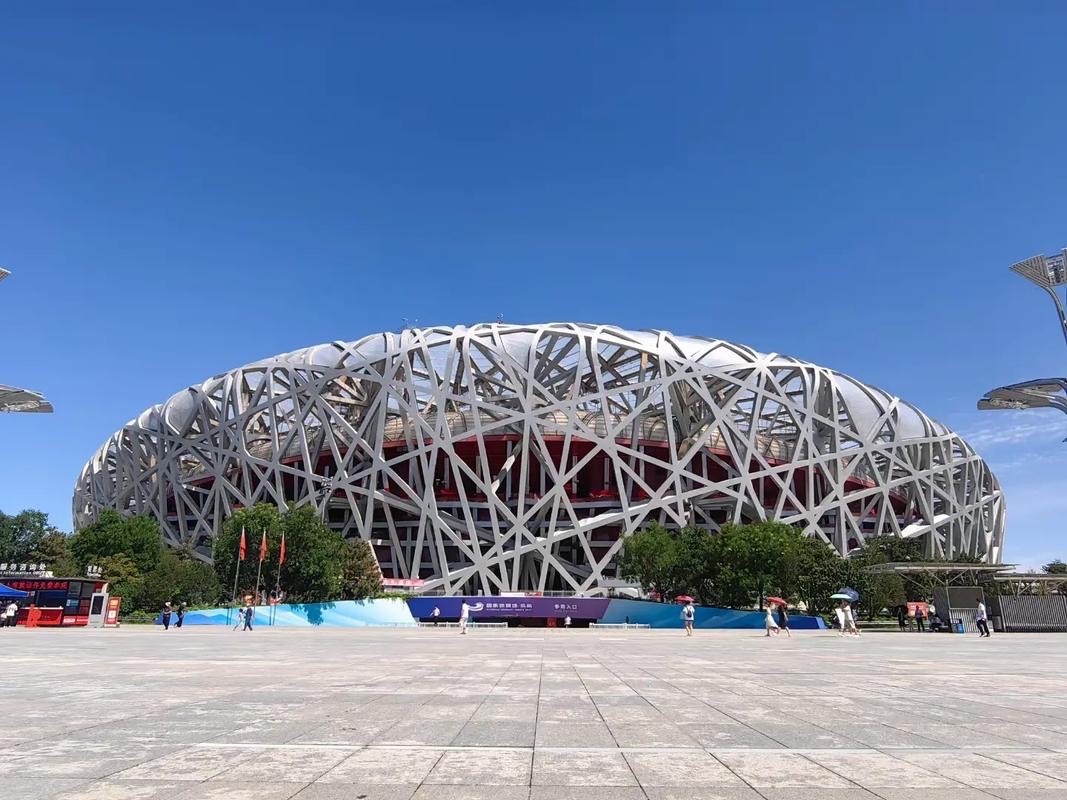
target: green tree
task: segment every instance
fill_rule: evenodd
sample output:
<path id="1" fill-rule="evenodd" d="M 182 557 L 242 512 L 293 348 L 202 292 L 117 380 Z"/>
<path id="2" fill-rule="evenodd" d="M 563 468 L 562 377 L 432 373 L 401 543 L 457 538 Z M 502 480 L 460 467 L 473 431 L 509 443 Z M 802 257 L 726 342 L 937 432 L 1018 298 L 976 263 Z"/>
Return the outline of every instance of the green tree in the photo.
<path id="1" fill-rule="evenodd" d="M 129 556 L 123 553 L 119 553 L 98 559 L 97 564 L 101 567 L 104 578 L 109 582 L 109 590 L 111 594 L 123 598 L 123 611 L 137 610 L 142 608 L 145 579 L 136 562 Z"/>
<path id="2" fill-rule="evenodd" d="M 123 517 L 117 511 L 109 509 L 101 512 L 97 521 L 74 534 L 69 540 L 69 550 L 82 569 L 91 564 L 99 564 L 108 557 L 124 555 L 131 559 L 142 574 L 150 572 L 158 563 L 162 553 L 162 536 L 157 522 L 150 516 Z"/>
<path id="3" fill-rule="evenodd" d="M 79 566 L 70 551 L 69 544 L 69 536 L 59 531 L 54 531 L 44 537 L 30 554 L 30 561 L 36 563 L 43 563 L 57 576 L 73 577 L 82 574 Z"/>
<path id="4" fill-rule="evenodd" d="M 799 543 L 797 552 L 798 558 L 796 581 L 796 595 L 805 605 L 810 613 L 816 614 L 825 613 L 832 609 L 834 603 L 829 596 L 847 583 L 846 565 L 832 546 L 818 537 L 803 537 Z"/>
<path id="5" fill-rule="evenodd" d="M 797 529 L 783 523 L 772 521 L 765 521 L 742 525 L 725 525 L 718 538 L 718 556 L 720 563 L 717 584 L 721 601 L 732 607 L 745 607 L 757 605 L 762 609 L 764 598 L 775 592 L 787 598 L 798 590 L 797 571 L 800 561 L 802 535 Z"/>
<path id="6" fill-rule="evenodd" d="M 157 610 L 166 602 L 184 602 L 192 606 L 212 605 L 220 601 L 223 592 L 212 567 L 202 562 L 185 558 L 174 552 L 165 552 L 156 567 L 144 577 L 143 589 L 139 606 L 145 610 Z"/>
<path id="7" fill-rule="evenodd" d="M 58 531 L 50 524 L 46 513 L 38 510 L 28 509 L 14 515 L 8 515 L 0 512 L 0 561 L 7 563 L 38 563 L 32 556 L 45 538 Z"/>
<path id="8" fill-rule="evenodd" d="M 1043 572 L 1054 575 L 1063 575 L 1067 576 L 1067 564 L 1059 559 L 1055 559 L 1042 567 Z M 1062 593 L 1067 592 L 1067 581 L 1061 583 L 1053 584 L 1054 590 Z"/>
<path id="9" fill-rule="evenodd" d="M 269 589 L 278 583 L 293 602 L 315 602 L 339 598 L 342 592 L 346 542 L 326 526 L 312 507 L 305 506 L 280 512 L 271 504 L 258 504 L 250 508 L 239 510 L 226 521 L 214 544 L 214 569 L 219 582 L 227 593 L 232 588 L 238 563 L 238 551 L 242 527 L 246 535 L 246 558 L 240 565 L 238 588 L 240 594 L 252 593 L 255 588 L 261 539 L 265 531 L 268 545 L 260 576 L 260 588 Z M 283 531 L 286 539 L 286 560 L 281 569 L 279 582 L 278 554 Z"/>
<path id="10" fill-rule="evenodd" d="M 278 553 L 283 525 L 282 514 L 275 505 L 263 503 L 236 511 L 223 525 L 214 542 L 213 553 L 213 568 L 219 582 L 228 598 L 234 586 L 236 569 L 240 566 L 240 574 L 237 583 L 239 594 L 254 593 L 261 538 L 266 531 L 268 543 L 268 554 L 262 566 L 261 586 L 273 588 L 276 582 Z M 243 562 L 238 562 L 238 550 L 242 529 L 246 537 L 246 556 Z M 292 554 L 291 544 L 287 541 L 287 550 Z"/>
<path id="11" fill-rule="evenodd" d="M 656 592 L 663 600 L 671 599 L 689 588 L 684 576 L 684 560 L 678 536 L 657 523 L 652 523 L 649 527 L 630 535 L 625 541 L 619 563 L 624 579 L 638 581 L 647 592 Z"/>
<path id="12" fill-rule="evenodd" d="M 354 600 L 376 597 L 382 593 L 382 581 L 380 569 L 371 546 L 368 542 L 361 540 L 346 542 L 343 554 L 341 599 Z"/>

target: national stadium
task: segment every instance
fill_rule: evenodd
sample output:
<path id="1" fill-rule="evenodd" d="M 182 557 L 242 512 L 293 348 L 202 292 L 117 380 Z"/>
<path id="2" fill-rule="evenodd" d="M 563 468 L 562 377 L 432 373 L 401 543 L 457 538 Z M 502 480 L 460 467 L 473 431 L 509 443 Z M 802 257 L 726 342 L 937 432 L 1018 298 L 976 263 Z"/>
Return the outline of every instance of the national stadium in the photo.
<path id="1" fill-rule="evenodd" d="M 73 493 L 75 527 L 87 526 L 103 508 L 156 517 L 169 547 L 188 547 L 209 560 L 214 533 L 233 511 L 259 503 L 314 505 L 337 533 L 371 542 L 384 577 L 450 595 L 534 591 L 602 595 L 619 582 L 617 559 L 626 537 L 656 520 L 671 529 L 691 524 L 716 532 L 723 524 L 775 519 L 797 527 L 848 555 L 876 535 L 920 539 L 928 557 L 972 556 L 1000 563 L 1006 506 L 997 478 L 964 439 L 903 400 L 828 368 L 720 340 L 579 323 L 493 324 L 404 330 L 314 346 L 234 369 L 179 392 L 114 432 L 84 466 Z"/>

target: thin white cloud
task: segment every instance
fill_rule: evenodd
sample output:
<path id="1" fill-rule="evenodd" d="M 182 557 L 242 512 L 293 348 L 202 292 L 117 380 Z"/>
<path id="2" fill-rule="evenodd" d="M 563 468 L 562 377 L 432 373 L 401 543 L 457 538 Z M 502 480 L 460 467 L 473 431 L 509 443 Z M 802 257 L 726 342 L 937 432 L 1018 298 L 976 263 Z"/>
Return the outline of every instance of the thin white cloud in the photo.
<path id="1" fill-rule="evenodd" d="M 1036 421 L 1017 421 L 1002 425 L 988 425 L 959 433 L 963 438 L 974 447 L 979 448 L 1033 441 L 1060 442 L 1067 434 L 1067 422 L 1051 423 L 1048 419 Z"/>

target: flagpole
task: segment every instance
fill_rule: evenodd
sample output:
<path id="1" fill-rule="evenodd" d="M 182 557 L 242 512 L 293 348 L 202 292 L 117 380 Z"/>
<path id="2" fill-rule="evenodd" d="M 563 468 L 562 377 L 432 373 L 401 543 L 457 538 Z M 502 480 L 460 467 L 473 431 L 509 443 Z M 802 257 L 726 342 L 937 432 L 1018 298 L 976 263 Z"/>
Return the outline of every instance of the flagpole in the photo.
<path id="1" fill-rule="evenodd" d="M 241 564 L 243 560 L 243 554 L 245 535 L 244 529 L 242 526 L 241 537 L 238 550 L 238 558 L 236 562 L 234 584 L 231 602 L 231 609 L 236 605 L 237 589 Z M 227 617 L 227 626 L 229 622 L 230 615 L 228 610 Z"/>
<path id="2" fill-rule="evenodd" d="M 281 537 L 278 558 L 278 566 L 276 574 L 276 582 L 274 594 L 274 600 L 271 607 L 271 620 L 270 625 L 273 626 L 276 616 L 276 609 L 277 605 L 280 600 L 280 580 L 281 570 L 286 558 L 285 534 L 283 530 Z"/>
<path id="3" fill-rule="evenodd" d="M 255 604 L 257 608 L 260 603 L 260 585 L 262 565 L 265 556 L 266 542 L 266 534 L 264 529 L 262 536 L 257 572 L 255 596 Z"/>

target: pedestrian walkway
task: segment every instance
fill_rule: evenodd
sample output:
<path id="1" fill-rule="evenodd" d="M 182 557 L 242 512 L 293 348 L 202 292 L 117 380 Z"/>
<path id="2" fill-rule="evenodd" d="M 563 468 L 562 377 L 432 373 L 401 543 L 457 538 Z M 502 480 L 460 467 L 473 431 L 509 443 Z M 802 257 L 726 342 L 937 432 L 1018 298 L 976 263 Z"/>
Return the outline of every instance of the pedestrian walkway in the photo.
<path id="1" fill-rule="evenodd" d="M 15 630 L 2 633 L 6 672 L 0 798 L 79 800 L 351 800 L 991 800 L 1063 800 L 1067 795 L 1067 686 L 1062 677 L 1067 635 L 977 636 L 883 633 L 844 639 L 831 632 L 795 632 L 793 638 L 765 638 L 762 631 L 674 631 L 481 629 L 462 637 L 453 629 L 258 629 L 246 635 L 218 628 L 125 627 L 119 630 Z"/>

